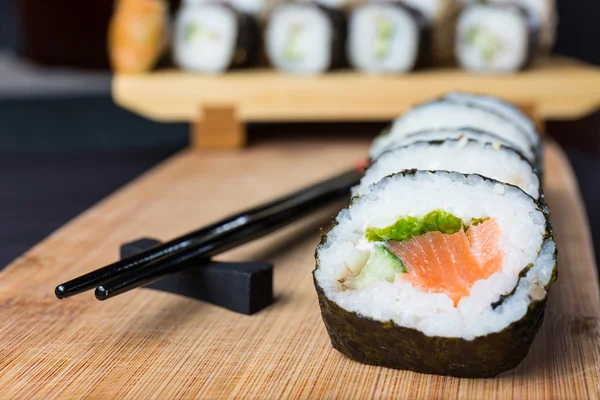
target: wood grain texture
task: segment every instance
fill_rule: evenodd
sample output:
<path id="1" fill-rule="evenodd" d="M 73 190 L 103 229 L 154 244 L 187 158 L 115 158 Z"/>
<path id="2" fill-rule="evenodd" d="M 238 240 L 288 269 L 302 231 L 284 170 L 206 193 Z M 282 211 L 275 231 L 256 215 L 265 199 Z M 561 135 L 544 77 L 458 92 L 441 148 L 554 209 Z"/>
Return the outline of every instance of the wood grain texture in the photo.
<path id="1" fill-rule="evenodd" d="M 333 350 L 323 325 L 310 273 L 314 266 L 313 251 L 319 239 L 317 227 L 326 226 L 341 204 L 297 223 L 273 235 L 223 255 L 226 260 L 256 259 L 273 261 L 276 265 L 274 279 L 276 303 L 255 316 L 243 316 L 211 305 L 147 289 L 136 290 L 105 302 L 97 302 L 90 293 L 58 302 L 53 295 L 54 285 L 116 259 L 119 244 L 143 235 L 167 239 L 235 211 L 256 204 L 346 169 L 367 154 L 367 141 L 358 140 L 353 142 L 281 143 L 252 147 L 242 152 L 182 152 L 57 231 L 2 272 L 0 282 L 0 398 L 171 398 L 436 398 L 443 399 L 466 398 L 501 399 L 597 398 L 600 394 L 600 298 L 587 221 L 574 176 L 563 153 L 554 145 L 547 146 L 545 189 L 558 237 L 560 273 L 550 295 L 546 319 L 527 359 L 517 369 L 494 379 L 476 380 L 441 377 L 369 366 L 353 362 Z"/>
<path id="2" fill-rule="evenodd" d="M 209 76 L 174 70 L 168 70 L 139 75 L 118 75 L 113 79 L 112 91 L 115 102 L 125 108 L 156 121 L 195 121 L 199 109 L 208 104 L 219 104 L 234 107 L 241 121 L 351 121 L 388 120 L 395 117 L 412 105 L 453 90 L 484 92 L 518 103 L 537 104 L 541 119 L 576 119 L 595 111 L 600 105 L 600 69 L 582 62 L 566 58 L 552 58 L 539 61 L 531 70 L 513 75 L 480 75 L 450 68 L 428 70 L 407 75 L 383 76 L 371 76 L 349 71 L 335 72 L 319 76 L 290 76 L 270 70 L 255 70 L 231 72 L 221 76 Z"/>
<path id="3" fill-rule="evenodd" d="M 212 149 L 235 148 L 243 147 L 246 143 L 246 139 L 245 125 L 241 123 L 237 117 L 235 108 L 231 107 L 226 107 L 212 106 L 206 105 L 200 112 L 199 118 L 192 126 L 191 139 L 190 141 L 193 148 L 202 149 Z"/>

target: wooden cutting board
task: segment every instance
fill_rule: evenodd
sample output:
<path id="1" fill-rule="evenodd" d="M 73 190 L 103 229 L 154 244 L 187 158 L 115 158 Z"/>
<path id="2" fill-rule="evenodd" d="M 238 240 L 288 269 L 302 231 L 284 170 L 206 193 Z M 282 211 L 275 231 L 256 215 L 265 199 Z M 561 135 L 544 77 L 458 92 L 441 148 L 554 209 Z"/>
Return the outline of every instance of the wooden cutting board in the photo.
<path id="1" fill-rule="evenodd" d="M 330 398 L 355 398 L 364 397 L 537 399 L 600 397 L 600 297 L 587 220 L 574 175 L 563 153 L 554 145 L 547 146 L 545 188 L 558 238 L 560 278 L 552 288 L 545 322 L 527 358 L 517 369 L 494 379 L 476 380 L 450 378 L 367 366 L 351 361 L 333 350 L 322 322 L 310 273 L 314 266 L 313 253 L 319 237 L 318 231 L 336 212 L 335 206 L 269 237 L 223 255 L 225 260 L 266 260 L 275 262 L 275 304 L 254 316 L 240 315 L 211 305 L 147 289 L 136 290 L 106 302 L 97 302 L 90 292 L 61 302 L 53 297 L 54 285 L 116 259 L 119 244 L 144 235 L 166 239 L 218 218 L 344 170 L 366 156 L 367 141 L 272 144 L 248 148 L 244 152 L 208 153 L 186 151 L 177 155 L 57 231 L 2 272 L 0 282 L 0 398 L 134 398 Z"/>

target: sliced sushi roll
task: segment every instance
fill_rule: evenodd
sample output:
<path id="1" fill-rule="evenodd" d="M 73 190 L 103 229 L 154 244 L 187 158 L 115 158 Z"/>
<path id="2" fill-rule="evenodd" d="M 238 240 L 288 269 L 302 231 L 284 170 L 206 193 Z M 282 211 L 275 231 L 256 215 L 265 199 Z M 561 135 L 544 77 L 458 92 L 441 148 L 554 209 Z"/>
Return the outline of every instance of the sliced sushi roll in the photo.
<path id="1" fill-rule="evenodd" d="M 510 103 L 493 96 L 476 94 L 463 92 L 453 92 L 444 96 L 444 98 L 457 102 L 476 105 L 492 110 L 507 119 L 509 119 L 516 123 L 538 146 L 541 144 L 541 136 L 537 130 L 534 123 L 529 117 L 516 107 Z"/>
<path id="2" fill-rule="evenodd" d="M 487 3 L 500 4 L 515 4 L 524 8 L 534 20 L 536 25 L 538 25 L 540 30 L 539 45 L 539 50 L 541 54 L 547 54 L 551 51 L 556 39 L 556 31 L 558 20 L 555 0 L 488 0 Z M 466 4 L 480 2 L 479 0 L 462 0 Z"/>
<path id="3" fill-rule="evenodd" d="M 401 140 L 410 134 L 421 131 L 439 129 L 464 129 L 469 128 L 488 132 L 514 144 L 516 149 L 520 151 L 530 162 L 536 162 L 536 147 L 538 143 L 526 132 L 517 125 L 513 120 L 506 118 L 489 108 L 482 107 L 481 105 L 461 102 L 455 102 L 448 99 L 442 99 L 422 104 L 408 111 L 402 116 L 395 120 L 391 128 L 387 134 L 381 135 L 374 140 L 370 153 L 372 159 L 376 158 L 384 150 L 394 145 L 396 141 Z"/>
<path id="4" fill-rule="evenodd" d="M 184 69 L 201 72 L 214 73 L 220 73 L 229 69 L 253 66 L 257 58 L 259 47 L 259 32 L 256 20 L 249 15 L 240 12 L 227 5 L 214 3 L 188 2 L 179 12 L 176 18 L 174 45 L 174 58 L 177 65 Z"/>
<path id="5" fill-rule="evenodd" d="M 361 195 L 367 193 L 371 186 L 383 178 L 396 172 L 409 169 L 454 171 L 469 174 L 475 173 L 490 178 L 517 186 L 535 199 L 540 199 L 540 180 L 532 164 L 514 149 L 497 144 L 491 144 L 464 137 L 461 139 L 430 142 L 416 142 L 407 146 L 393 148 L 380 155 L 369 167 L 359 185 L 352 190 L 354 195 Z"/>
<path id="6" fill-rule="evenodd" d="M 352 13 L 349 19 L 347 51 L 349 63 L 355 68 L 370 73 L 405 73 L 428 64 L 430 52 L 429 33 L 426 21 L 422 14 L 399 3 L 371 3 L 357 8 Z"/>
<path id="7" fill-rule="evenodd" d="M 344 66 L 344 49 L 346 34 L 345 16 L 340 12 L 321 5 L 306 3 L 290 3 L 276 8 L 269 18 L 265 34 L 265 43 L 267 55 L 272 65 L 282 71 L 292 73 L 315 74 Z"/>
<path id="8" fill-rule="evenodd" d="M 495 146 L 496 148 L 502 146 L 510 148 L 522 155 L 520 151 L 516 150 L 517 146 L 513 143 L 509 141 L 491 133 L 470 128 L 458 129 L 448 128 L 450 129 L 438 129 L 423 131 L 412 133 L 400 139 L 394 141 L 392 148 L 397 147 L 406 146 L 416 142 L 425 142 L 466 139 L 488 144 Z M 384 151 L 390 151 L 388 149 Z"/>
<path id="9" fill-rule="evenodd" d="M 473 71 L 481 72 L 504 73 L 522 70 L 530 64 L 537 50 L 537 40 L 539 31 L 523 9 L 514 5 L 474 4 L 466 8 L 461 14 L 458 21 L 455 45 L 456 58 L 461 67 Z"/>
<path id="10" fill-rule="evenodd" d="M 534 199 L 517 187 L 479 176 L 443 171 L 426 171 L 410 170 L 385 177 L 364 194 L 355 198 L 335 219 L 331 231 L 324 236 L 316 252 L 316 268 L 313 275 L 324 322 L 334 348 L 355 361 L 393 368 L 461 377 L 491 377 L 517 366 L 527 354 L 535 335 L 542 323 L 548 289 L 556 277 L 556 249 L 547 215 Z"/>

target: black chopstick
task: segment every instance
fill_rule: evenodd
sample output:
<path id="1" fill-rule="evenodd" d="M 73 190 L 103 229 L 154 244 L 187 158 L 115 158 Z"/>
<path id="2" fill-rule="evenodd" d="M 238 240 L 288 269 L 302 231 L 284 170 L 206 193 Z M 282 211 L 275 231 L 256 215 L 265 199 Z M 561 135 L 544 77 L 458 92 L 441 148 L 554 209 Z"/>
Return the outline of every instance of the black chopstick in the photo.
<path id="1" fill-rule="evenodd" d="M 149 283 L 185 267 L 185 262 L 193 258 L 209 257 L 266 234 L 291 222 L 311 211 L 331 201 L 347 196 L 350 188 L 358 183 L 363 174 L 358 170 L 352 170 L 315 185 L 225 219 L 177 238 L 136 255 L 109 265 L 62 284 L 55 289 L 55 293 L 58 298 L 66 298 L 97 286 L 96 297 L 103 300 L 129 290 Z"/>
<path id="2" fill-rule="evenodd" d="M 104 267 L 90 272 L 60 285 L 56 287 L 55 292 L 56 297 L 60 299 L 66 298 L 94 288 L 129 270 L 134 270 L 143 267 L 146 263 L 174 252 L 182 248 L 189 246 L 199 240 L 204 240 L 212 235 L 223 231 L 243 221 L 244 217 L 274 206 L 285 199 L 278 199 L 268 203 L 249 210 L 244 211 L 236 215 L 229 217 L 166 242 L 133 256 L 123 259 Z"/>

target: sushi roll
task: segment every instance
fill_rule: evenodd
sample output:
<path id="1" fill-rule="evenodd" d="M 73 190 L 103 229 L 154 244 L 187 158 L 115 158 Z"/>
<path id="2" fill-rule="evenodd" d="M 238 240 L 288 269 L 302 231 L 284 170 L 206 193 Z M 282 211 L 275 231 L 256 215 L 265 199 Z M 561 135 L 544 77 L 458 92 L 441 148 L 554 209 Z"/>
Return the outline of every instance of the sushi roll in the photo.
<path id="1" fill-rule="evenodd" d="M 461 129 L 470 128 L 487 132 L 497 136 L 510 143 L 531 162 L 538 162 L 536 157 L 538 141 L 511 119 L 507 118 L 490 108 L 474 103 L 457 102 L 449 99 L 441 99 L 425 103 L 410 110 L 402 116 L 395 120 L 389 132 L 376 138 L 371 148 L 370 155 L 373 160 L 387 148 L 394 145 L 396 141 L 404 139 L 408 135 L 421 131 L 439 129 Z"/>
<path id="2" fill-rule="evenodd" d="M 428 142 L 422 141 L 405 146 L 393 148 L 385 152 L 372 162 L 358 186 L 352 190 L 354 195 L 361 195 L 367 193 L 372 185 L 386 176 L 399 171 L 411 169 L 456 171 L 462 173 L 474 173 L 519 187 L 535 199 L 540 199 L 540 180 L 531 163 L 515 150 L 497 143 L 491 144 L 464 137 L 460 139 Z"/>
<path id="3" fill-rule="evenodd" d="M 240 12 L 226 5 L 214 3 L 189 2 L 181 9 L 176 17 L 174 47 L 174 56 L 176 64 L 184 69 L 201 72 L 212 73 L 221 73 L 229 69 L 247 67 L 255 63 L 259 48 L 259 32 L 256 20 L 249 15 Z"/>
<path id="4" fill-rule="evenodd" d="M 413 143 L 425 141 L 426 142 L 467 139 L 483 143 L 490 144 L 496 147 L 502 146 L 514 149 L 518 148 L 515 144 L 491 133 L 469 128 L 465 128 L 461 129 L 438 129 L 415 132 L 408 135 L 400 139 L 394 141 L 394 147 L 398 147 L 407 146 Z"/>
<path id="5" fill-rule="evenodd" d="M 313 276 L 323 319 L 333 347 L 349 358 L 363 363 L 426 373 L 477 378 L 494 376 L 515 367 L 524 359 L 543 320 L 548 290 L 556 277 L 556 248 L 547 215 L 537 201 L 517 187 L 477 175 L 467 175 L 455 172 L 410 170 L 387 176 L 371 187 L 370 191 L 357 197 L 335 218 L 332 229 L 324 236 L 316 252 L 316 266 Z"/>
<path id="6" fill-rule="evenodd" d="M 554 45 L 556 38 L 556 32 L 558 21 L 558 17 L 555 0 L 488 0 L 487 4 L 512 4 L 520 6 L 526 10 L 539 28 L 539 43 L 538 50 L 540 54 L 545 55 L 550 53 Z M 479 2 L 479 0 L 462 0 L 466 4 Z"/>
<path id="7" fill-rule="evenodd" d="M 461 67 L 472 71 L 496 73 L 507 73 L 522 70 L 530 64 L 537 50 L 537 43 L 538 31 L 524 10 L 515 5 L 475 4 L 466 8 L 459 17 L 455 46 L 456 58 Z"/>
<path id="8" fill-rule="evenodd" d="M 318 4 L 302 3 L 290 3 L 276 8 L 269 19 L 265 34 L 265 43 L 267 55 L 272 65 L 279 70 L 290 73 L 307 74 L 317 74 L 341 67 L 345 64 L 344 50 L 346 33 L 345 16 L 340 12 Z"/>
<path id="9" fill-rule="evenodd" d="M 399 3 L 372 3 L 360 7 L 353 11 L 349 19 L 347 51 L 349 62 L 354 68 L 371 73 L 405 73 L 424 66 L 428 63 L 430 52 L 429 34 L 425 19 L 420 13 Z"/>
<path id="10" fill-rule="evenodd" d="M 162 0 L 117 0 L 115 11 L 110 22 L 108 36 L 108 51 L 112 70 L 117 73 L 141 73 L 149 71 L 155 67 L 165 52 L 167 46 L 169 26 L 168 15 L 168 7 L 166 2 Z"/>
<path id="11" fill-rule="evenodd" d="M 452 92 L 443 97 L 452 101 L 475 105 L 489 109 L 507 119 L 511 120 L 515 123 L 533 140 L 539 145 L 541 142 L 541 136 L 537 130 L 535 125 L 529 117 L 516 107 L 510 103 L 493 96 L 476 94 L 463 92 Z"/>

